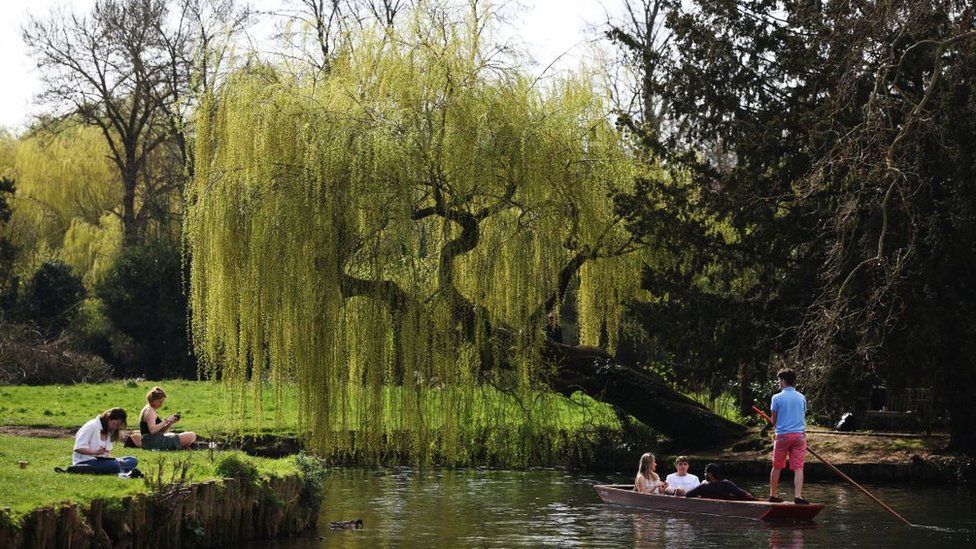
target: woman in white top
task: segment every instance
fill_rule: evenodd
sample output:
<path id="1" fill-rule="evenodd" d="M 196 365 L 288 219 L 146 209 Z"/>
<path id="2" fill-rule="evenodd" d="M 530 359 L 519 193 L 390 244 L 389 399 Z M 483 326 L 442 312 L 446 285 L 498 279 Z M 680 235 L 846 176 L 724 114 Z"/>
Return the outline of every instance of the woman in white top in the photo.
<path id="1" fill-rule="evenodd" d="M 635 480 L 635 491 L 644 494 L 664 494 L 667 486 L 666 483 L 662 482 L 656 472 L 656 463 L 654 455 L 650 453 L 644 453 L 640 459 L 638 473 Z"/>
<path id="2" fill-rule="evenodd" d="M 112 408 L 87 422 L 76 432 L 73 455 L 73 466 L 82 467 L 95 474 L 114 474 L 131 471 L 137 464 L 137 459 L 131 456 L 117 459 L 111 455 L 112 443 L 119 440 L 120 431 L 126 427 L 127 414 L 123 408 Z"/>

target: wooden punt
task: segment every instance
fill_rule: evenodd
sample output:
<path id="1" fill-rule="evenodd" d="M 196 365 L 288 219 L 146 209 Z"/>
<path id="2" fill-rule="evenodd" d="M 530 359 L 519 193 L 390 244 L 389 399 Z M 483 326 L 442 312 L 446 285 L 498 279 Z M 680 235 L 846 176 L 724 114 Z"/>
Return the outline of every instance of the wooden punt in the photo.
<path id="1" fill-rule="evenodd" d="M 672 496 L 640 494 L 633 490 L 633 485 L 596 485 L 595 489 L 604 503 L 651 510 L 656 510 L 736 517 L 767 521 L 793 520 L 802 521 L 810 521 L 824 508 L 823 504 L 812 503 L 803 505 L 791 503 L 773 503 L 765 501 L 735 501 L 700 498 L 688 498 Z"/>

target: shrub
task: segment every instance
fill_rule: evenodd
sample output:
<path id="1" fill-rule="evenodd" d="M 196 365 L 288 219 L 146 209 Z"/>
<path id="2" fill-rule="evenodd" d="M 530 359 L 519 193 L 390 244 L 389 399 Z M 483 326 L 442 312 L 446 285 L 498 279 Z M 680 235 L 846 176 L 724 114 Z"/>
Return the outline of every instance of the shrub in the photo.
<path id="1" fill-rule="evenodd" d="M 60 261 L 44 262 L 33 275 L 27 284 L 20 302 L 21 317 L 25 320 L 32 322 L 46 335 L 51 336 L 59 333 L 68 325 L 71 315 L 76 307 L 85 297 L 86 291 L 81 278 L 74 274 L 70 266 Z"/>
<path id="2" fill-rule="evenodd" d="M 258 478 L 258 470 L 255 464 L 249 459 L 242 455 L 236 453 L 232 453 L 221 457 L 217 461 L 214 467 L 216 475 L 225 478 L 236 478 L 243 482 L 256 483 Z"/>
<path id="3" fill-rule="evenodd" d="M 126 248 L 95 288 L 104 305 L 104 312 L 115 328 L 125 335 L 135 348 L 124 346 L 116 347 L 122 340 L 113 341 L 113 353 L 124 375 L 141 376 L 153 379 L 180 377 L 196 378 L 196 362 L 190 351 L 186 328 L 187 310 L 186 298 L 182 290 L 182 259 L 178 246 L 161 240 L 157 240 Z"/>
<path id="4" fill-rule="evenodd" d="M 98 355 L 110 361 L 114 358 L 113 337 L 122 337 L 121 334 L 117 334 L 104 312 L 103 304 L 97 298 L 88 298 L 79 303 L 71 322 L 67 329 L 73 341 L 77 347 Z"/>
<path id="5" fill-rule="evenodd" d="M 4 236 L 0 236 L 0 309 L 4 309 L 3 296 L 6 291 L 5 288 L 10 277 L 15 260 L 19 252 L 19 248 Z M 0 177 L 0 228 L 11 218 L 11 212 L 10 203 L 15 191 L 15 181 L 5 177 Z"/>
<path id="6" fill-rule="evenodd" d="M 303 505 L 308 506 L 318 506 L 321 502 L 324 492 L 324 484 L 327 471 L 324 460 L 318 458 L 304 453 L 299 453 L 295 459 L 304 483 L 301 499 Z"/>
<path id="7" fill-rule="evenodd" d="M 63 335 L 53 340 L 47 340 L 41 332 L 27 325 L 4 322 L 0 322 L 0 385 L 16 384 L 37 385 L 83 383 L 96 383 L 106 381 L 112 377 L 112 368 L 99 357 L 73 349 L 70 340 Z"/>

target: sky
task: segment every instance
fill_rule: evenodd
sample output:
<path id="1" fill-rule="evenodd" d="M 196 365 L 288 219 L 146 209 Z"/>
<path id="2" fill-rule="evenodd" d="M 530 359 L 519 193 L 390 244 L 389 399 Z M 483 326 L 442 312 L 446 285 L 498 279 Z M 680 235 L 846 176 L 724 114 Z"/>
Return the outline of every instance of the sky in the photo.
<path id="1" fill-rule="evenodd" d="M 556 60 L 553 70 L 572 67 L 589 54 L 595 35 L 593 27 L 607 19 L 604 5 L 613 6 L 618 0 L 520 0 L 524 8 L 516 10 L 508 32 L 520 39 L 536 62 L 534 70 L 540 71 Z M 4 75 L 0 87 L 0 127 L 16 132 L 22 129 L 39 109 L 33 105 L 33 99 L 41 89 L 34 61 L 28 53 L 21 36 L 21 28 L 27 20 L 28 14 L 43 16 L 53 7 L 65 5 L 74 10 L 85 11 L 93 4 L 93 0 L 0 0 L 0 75 Z M 257 2 L 252 1 L 251 5 L 259 4 L 263 11 L 272 2 Z M 256 31 L 260 40 L 260 31 Z"/>

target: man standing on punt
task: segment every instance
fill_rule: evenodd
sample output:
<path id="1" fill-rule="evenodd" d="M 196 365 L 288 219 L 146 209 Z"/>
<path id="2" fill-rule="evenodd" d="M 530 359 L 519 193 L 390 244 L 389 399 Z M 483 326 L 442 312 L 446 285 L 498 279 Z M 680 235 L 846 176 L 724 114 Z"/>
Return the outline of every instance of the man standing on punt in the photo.
<path id="1" fill-rule="evenodd" d="M 795 389 L 796 375 L 789 369 L 778 372 L 777 377 L 781 391 L 773 396 L 771 402 L 772 422 L 775 426 L 775 439 L 773 453 L 773 467 L 770 474 L 770 502 L 782 502 L 777 493 L 781 470 L 786 467 L 787 455 L 789 458 L 790 469 L 794 472 L 794 504 L 808 504 L 808 501 L 802 498 L 804 457 L 806 452 L 805 429 L 806 398 Z"/>

